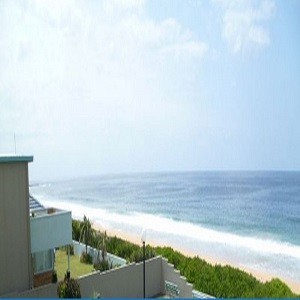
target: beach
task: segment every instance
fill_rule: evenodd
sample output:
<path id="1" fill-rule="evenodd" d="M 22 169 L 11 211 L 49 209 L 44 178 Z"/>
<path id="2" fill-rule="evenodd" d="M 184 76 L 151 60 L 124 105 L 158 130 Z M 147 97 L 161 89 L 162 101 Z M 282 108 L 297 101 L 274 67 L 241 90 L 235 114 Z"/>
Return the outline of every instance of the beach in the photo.
<path id="1" fill-rule="evenodd" d="M 252 275 L 262 282 L 266 282 L 271 280 L 277 276 L 268 273 L 257 270 L 247 268 L 236 265 L 233 264 L 220 258 L 212 257 L 207 253 L 203 253 L 191 251 L 187 248 L 183 247 L 178 247 L 178 245 L 170 245 L 150 239 L 151 240 L 147 240 L 147 244 L 153 247 L 166 247 L 170 246 L 175 250 L 180 252 L 186 256 L 193 257 L 197 256 L 203 259 L 213 265 L 218 264 L 224 266 L 229 265 L 235 268 L 238 268 Z M 142 245 L 141 239 L 137 235 L 117 229 L 111 229 L 103 228 L 100 224 L 94 223 L 93 227 L 95 230 L 103 232 L 106 231 L 108 237 L 113 237 L 115 236 L 119 238 L 130 242 L 137 245 Z M 291 280 L 288 280 L 284 278 L 278 278 L 287 284 L 295 294 L 300 294 L 300 282 L 295 282 Z"/>
<path id="2" fill-rule="evenodd" d="M 140 237 L 143 228 L 147 229 L 147 243 L 156 246 L 169 246 L 189 256 L 198 256 L 213 264 L 231 265 L 254 275 L 262 281 L 278 278 L 286 282 L 295 292 L 300 293 L 300 224 L 299 220 L 300 208 L 300 172 L 196 172 L 174 173 L 161 173 L 121 175 L 107 175 L 38 184 L 31 187 L 31 193 L 44 205 L 70 210 L 73 218 L 81 220 L 85 214 L 95 225 L 112 234 L 141 245 Z"/>

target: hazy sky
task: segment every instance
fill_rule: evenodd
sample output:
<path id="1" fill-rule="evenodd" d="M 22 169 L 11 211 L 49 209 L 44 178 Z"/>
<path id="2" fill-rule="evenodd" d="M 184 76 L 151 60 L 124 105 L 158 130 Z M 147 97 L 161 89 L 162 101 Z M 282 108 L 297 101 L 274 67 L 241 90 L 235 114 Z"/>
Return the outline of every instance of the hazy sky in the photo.
<path id="1" fill-rule="evenodd" d="M 173 1 L 8 1 L 0 0 L 0 153 L 14 152 L 14 132 L 17 140 L 17 154 L 34 154 L 34 161 L 30 166 L 30 180 L 42 180 L 95 174 L 149 171 L 202 170 L 274 170 L 300 170 L 300 1 L 251 0 Z"/>

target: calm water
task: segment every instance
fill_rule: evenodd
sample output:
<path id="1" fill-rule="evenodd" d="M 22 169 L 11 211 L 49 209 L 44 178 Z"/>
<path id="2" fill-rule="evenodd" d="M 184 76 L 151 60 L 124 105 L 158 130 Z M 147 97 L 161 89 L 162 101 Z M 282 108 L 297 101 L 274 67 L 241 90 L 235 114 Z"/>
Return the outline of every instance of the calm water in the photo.
<path id="1" fill-rule="evenodd" d="M 31 186 L 31 193 L 46 205 L 51 205 L 71 209 L 73 216 L 82 218 L 84 213 L 95 222 L 106 228 L 129 232 L 138 236 L 143 227 L 147 228 L 148 239 L 160 242 L 218 259 L 227 261 L 246 268 L 274 274 L 280 277 L 300 282 L 300 172 L 188 172 L 184 173 L 163 173 L 99 176 L 66 181 L 35 184 Z"/>

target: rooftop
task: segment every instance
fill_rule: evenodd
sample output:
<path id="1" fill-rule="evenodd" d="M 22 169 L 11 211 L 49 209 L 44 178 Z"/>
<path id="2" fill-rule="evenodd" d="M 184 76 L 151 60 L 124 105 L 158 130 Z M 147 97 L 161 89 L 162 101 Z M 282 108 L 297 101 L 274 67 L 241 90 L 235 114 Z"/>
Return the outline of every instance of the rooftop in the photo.
<path id="1" fill-rule="evenodd" d="M 0 154 L 0 163 L 7 163 L 24 162 L 33 162 L 33 156 L 31 155 L 25 155 L 7 154 Z"/>
<path id="2" fill-rule="evenodd" d="M 30 213 L 36 210 L 44 209 L 44 206 L 35 198 L 31 195 L 29 195 L 29 203 Z"/>

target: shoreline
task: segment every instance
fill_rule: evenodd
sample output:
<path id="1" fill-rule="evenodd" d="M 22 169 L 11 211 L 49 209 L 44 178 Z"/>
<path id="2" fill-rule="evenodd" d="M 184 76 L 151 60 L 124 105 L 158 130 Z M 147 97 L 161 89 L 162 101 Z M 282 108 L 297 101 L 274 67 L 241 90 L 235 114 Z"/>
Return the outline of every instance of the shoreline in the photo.
<path id="1" fill-rule="evenodd" d="M 271 274 L 265 273 L 261 271 L 243 267 L 244 266 L 235 265 L 224 260 L 219 259 L 208 255 L 204 253 L 196 252 L 185 248 L 172 245 L 167 245 L 162 242 L 158 242 L 151 239 L 147 241 L 147 244 L 153 247 L 166 247 L 170 246 L 170 247 L 188 257 L 193 257 L 197 256 L 202 259 L 213 265 L 219 264 L 223 266 L 228 265 L 232 267 L 237 268 L 248 273 L 252 275 L 260 281 L 264 283 L 278 277 Z M 104 228 L 99 224 L 95 223 L 91 226 L 96 230 L 100 230 L 101 232 L 106 231 L 108 237 L 115 236 L 122 239 L 132 243 L 140 246 L 142 242 L 136 235 L 117 229 L 110 229 Z M 295 294 L 300 294 L 300 283 L 285 279 L 286 278 L 278 278 L 288 285 L 288 286 Z"/>

